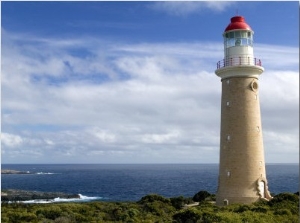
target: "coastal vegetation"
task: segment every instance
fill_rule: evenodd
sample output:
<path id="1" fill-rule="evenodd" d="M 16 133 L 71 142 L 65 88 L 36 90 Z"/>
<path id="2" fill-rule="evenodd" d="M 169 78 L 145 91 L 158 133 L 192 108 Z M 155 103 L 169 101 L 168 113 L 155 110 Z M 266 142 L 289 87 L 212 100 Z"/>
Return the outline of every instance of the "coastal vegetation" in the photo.
<path id="1" fill-rule="evenodd" d="M 233 223 L 241 222 L 254 223 L 265 223 L 269 222 L 276 223 L 298 223 L 299 219 L 299 193 L 294 194 L 290 193 L 282 193 L 274 196 L 270 202 L 262 201 L 257 202 L 250 205 L 234 204 L 222 207 L 219 207 L 214 204 L 214 196 L 204 191 L 200 191 L 192 198 L 179 197 L 169 198 L 154 194 L 148 195 L 135 202 L 105 202 L 100 201 L 80 203 L 62 203 L 40 204 L 27 204 L 14 202 L 10 203 L 2 201 L 1 214 L 1 223 L 21 223 L 25 222 L 40 223 L 96 223 L 123 222 L 132 223 L 136 222 L 155 223 L 161 223 L 165 222 L 176 223 L 210 223 L 214 222 Z"/>

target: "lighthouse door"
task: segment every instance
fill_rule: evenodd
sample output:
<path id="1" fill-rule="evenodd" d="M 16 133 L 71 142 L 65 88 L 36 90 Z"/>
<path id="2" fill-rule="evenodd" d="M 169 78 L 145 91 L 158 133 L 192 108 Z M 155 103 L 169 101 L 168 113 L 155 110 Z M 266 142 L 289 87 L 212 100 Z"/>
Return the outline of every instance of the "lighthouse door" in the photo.
<path id="1" fill-rule="evenodd" d="M 265 196 L 265 183 L 262 181 L 260 181 L 259 184 L 259 189 L 260 193 L 262 196 L 263 199 Z"/>

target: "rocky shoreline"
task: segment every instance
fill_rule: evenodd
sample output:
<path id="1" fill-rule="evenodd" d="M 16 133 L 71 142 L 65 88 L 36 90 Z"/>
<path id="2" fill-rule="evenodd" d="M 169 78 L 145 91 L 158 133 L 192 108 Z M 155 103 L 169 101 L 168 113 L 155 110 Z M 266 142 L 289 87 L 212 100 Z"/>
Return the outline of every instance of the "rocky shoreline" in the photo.
<path id="1" fill-rule="evenodd" d="M 75 198 L 79 198 L 81 197 L 77 194 L 68 194 L 60 192 L 49 192 L 29 191 L 12 189 L 8 189 L 6 190 L 2 190 L 1 193 L 1 201 L 3 202 L 7 202 L 11 201 L 12 202 L 20 201 L 37 200 L 53 200 L 54 198 L 58 198 L 70 199 Z"/>
<path id="2" fill-rule="evenodd" d="M 16 170 L 2 169 L 1 172 L 1 174 L 33 174 L 31 172 L 27 171 L 20 171 Z"/>

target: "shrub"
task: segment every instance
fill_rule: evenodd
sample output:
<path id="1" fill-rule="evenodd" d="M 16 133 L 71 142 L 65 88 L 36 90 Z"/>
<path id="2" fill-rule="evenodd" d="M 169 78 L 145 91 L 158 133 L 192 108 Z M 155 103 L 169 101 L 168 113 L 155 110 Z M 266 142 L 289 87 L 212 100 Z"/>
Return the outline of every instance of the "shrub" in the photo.
<path id="1" fill-rule="evenodd" d="M 140 204 L 150 203 L 155 201 L 159 201 L 163 203 L 170 204 L 170 199 L 166 198 L 165 198 L 162 196 L 155 194 L 149 194 L 151 195 L 147 195 L 141 198 L 141 200 L 137 202 Z"/>
<path id="2" fill-rule="evenodd" d="M 251 208 L 251 211 L 256 212 L 263 213 L 267 213 L 268 212 L 268 208 L 266 207 L 261 206 L 258 206 Z"/>
<path id="3" fill-rule="evenodd" d="M 271 209 L 275 211 L 281 209 L 288 209 L 292 214 L 299 215 L 299 198 L 297 195 L 289 193 L 283 193 L 276 195 L 268 204 L 271 208 Z"/>
<path id="4" fill-rule="evenodd" d="M 255 206 L 267 206 L 269 202 L 270 201 L 264 200 L 260 199 L 262 200 L 260 200 L 256 202 L 252 204 Z"/>
<path id="5" fill-rule="evenodd" d="M 54 222 L 57 223 L 74 223 L 75 221 L 74 220 L 64 216 L 56 218 Z"/>
<path id="6" fill-rule="evenodd" d="M 19 211 L 17 212 L 13 212 L 9 213 L 8 217 L 9 221 L 7 222 L 14 223 L 29 222 L 33 222 L 37 220 L 37 218 L 35 214 L 31 213 L 23 212 Z"/>
<path id="7" fill-rule="evenodd" d="M 274 214 L 277 215 L 292 215 L 290 210 L 286 209 L 278 209 L 274 211 Z"/>
<path id="8" fill-rule="evenodd" d="M 250 206 L 248 205 L 238 205 L 233 211 L 233 212 L 240 213 L 250 210 Z"/>
<path id="9" fill-rule="evenodd" d="M 206 201 L 204 200 L 212 195 L 208 192 L 206 191 L 205 191 L 200 191 L 194 195 L 192 199 L 193 199 L 193 201 L 197 202 Z"/>
<path id="10" fill-rule="evenodd" d="M 287 193 L 281 193 L 275 196 L 269 201 L 269 205 L 271 206 L 277 203 L 283 202 L 284 201 L 288 201 L 294 203 L 299 203 L 299 196 L 295 195 L 297 194 Z"/>
<path id="11" fill-rule="evenodd" d="M 176 208 L 176 209 L 180 209 L 186 204 L 194 203 L 192 202 L 194 201 L 190 198 L 184 198 L 183 196 L 179 196 L 179 197 L 170 198 L 172 206 Z"/>
<path id="12" fill-rule="evenodd" d="M 53 220 L 54 220 L 59 217 L 61 216 L 62 211 L 59 206 L 56 206 L 52 205 L 50 206 L 46 206 L 36 211 L 36 214 L 37 216 L 42 215 L 46 218 Z"/>
<path id="13" fill-rule="evenodd" d="M 196 223 L 201 219 L 202 215 L 203 214 L 199 211 L 193 208 L 190 208 L 183 211 L 181 211 L 173 216 L 173 220 L 177 223 Z"/>
<path id="14" fill-rule="evenodd" d="M 133 218 L 139 215 L 139 210 L 138 210 L 134 208 L 130 208 L 127 212 L 128 212 L 128 215 L 132 218 Z"/>

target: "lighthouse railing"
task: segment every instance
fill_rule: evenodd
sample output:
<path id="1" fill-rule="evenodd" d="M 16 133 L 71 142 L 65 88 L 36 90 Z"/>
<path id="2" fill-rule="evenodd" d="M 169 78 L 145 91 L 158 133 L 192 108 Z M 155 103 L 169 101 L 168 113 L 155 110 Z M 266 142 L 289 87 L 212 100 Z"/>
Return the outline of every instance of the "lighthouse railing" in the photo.
<path id="1" fill-rule="evenodd" d="M 225 67 L 244 65 L 249 65 L 254 66 L 252 65 L 258 66 L 262 66 L 261 60 L 257 58 L 250 57 L 244 56 L 237 56 L 239 57 L 234 57 L 228 58 L 218 61 L 217 65 L 217 69 L 219 69 Z"/>

